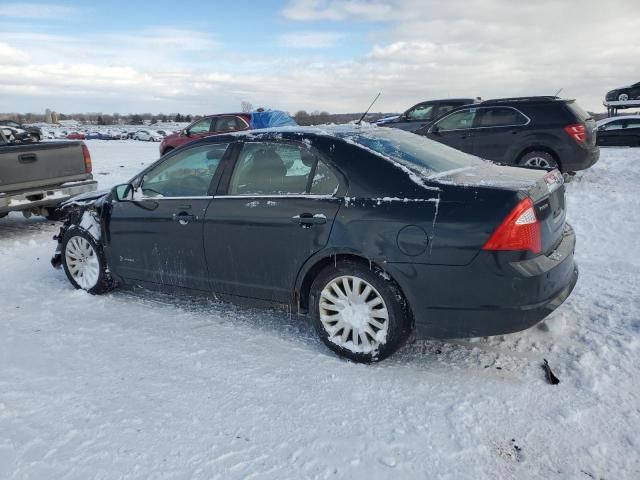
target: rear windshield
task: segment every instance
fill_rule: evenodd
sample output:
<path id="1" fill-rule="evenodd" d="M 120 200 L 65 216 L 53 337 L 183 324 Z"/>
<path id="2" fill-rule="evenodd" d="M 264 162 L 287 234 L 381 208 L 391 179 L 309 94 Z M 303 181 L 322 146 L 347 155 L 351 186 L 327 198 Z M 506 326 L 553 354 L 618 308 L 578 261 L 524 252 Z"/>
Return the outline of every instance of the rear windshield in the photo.
<path id="1" fill-rule="evenodd" d="M 443 172 L 460 168 L 470 167 L 483 164 L 486 162 L 477 157 L 464 153 L 422 136 L 397 129 L 385 128 L 368 128 L 361 131 L 340 132 L 338 136 L 349 142 L 359 145 L 398 162 L 419 168 L 427 174 Z"/>
<path id="2" fill-rule="evenodd" d="M 586 112 L 574 101 L 565 102 L 567 107 L 580 121 L 584 121 L 592 118 L 592 116 Z"/>

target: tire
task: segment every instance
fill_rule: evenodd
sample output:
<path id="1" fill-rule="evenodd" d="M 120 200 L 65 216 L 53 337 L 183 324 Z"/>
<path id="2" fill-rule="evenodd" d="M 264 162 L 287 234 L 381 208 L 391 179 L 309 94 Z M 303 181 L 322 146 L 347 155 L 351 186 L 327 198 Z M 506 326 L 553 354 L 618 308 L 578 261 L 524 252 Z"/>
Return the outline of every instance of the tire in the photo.
<path id="1" fill-rule="evenodd" d="M 34 133 L 32 135 L 31 133 L 31 138 L 32 142 L 39 142 L 41 139 L 39 135 Z"/>
<path id="2" fill-rule="evenodd" d="M 546 169 L 559 168 L 558 164 L 554 157 L 550 153 L 543 151 L 532 151 L 523 155 L 519 160 L 518 165 L 525 167 L 542 169 Z"/>
<path id="3" fill-rule="evenodd" d="M 349 260 L 327 266 L 321 270 L 314 280 L 310 290 L 310 310 L 316 332 L 325 345 L 340 356 L 361 363 L 377 362 L 389 356 L 402 346 L 410 334 L 412 325 L 410 310 L 398 286 L 381 270 L 375 266 L 371 268 L 355 261 Z"/>
<path id="4" fill-rule="evenodd" d="M 629 95 L 626 93 L 620 93 L 618 96 L 618 101 L 628 101 L 629 99 Z"/>
<path id="5" fill-rule="evenodd" d="M 61 245 L 62 264 L 68 279 L 76 289 L 82 289 L 91 294 L 102 294 L 111 290 L 116 286 L 108 271 L 102 248 L 88 232 L 79 226 L 72 226 L 65 233 Z"/>

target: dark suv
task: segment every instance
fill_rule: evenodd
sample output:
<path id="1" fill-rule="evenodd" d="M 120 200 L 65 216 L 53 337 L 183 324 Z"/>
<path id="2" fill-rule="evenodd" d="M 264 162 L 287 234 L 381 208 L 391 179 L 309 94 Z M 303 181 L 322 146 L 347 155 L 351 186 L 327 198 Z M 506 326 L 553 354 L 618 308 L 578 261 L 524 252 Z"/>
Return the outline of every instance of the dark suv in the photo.
<path id="1" fill-rule="evenodd" d="M 381 119 L 375 123 L 380 126 L 390 127 L 410 131 L 415 131 L 455 108 L 465 105 L 473 103 L 475 99 L 469 98 L 455 98 L 453 99 L 446 99 L 425 101 L 415 105 L 397 117 L 390 117 Z"/>
<path id="2" fill-rule="evenodd" d="M 596 122 L 572 100 L 555 97 L 520 97 L 490 100 L 454 109 L 443 117 L 415 132 L 470 154 L 504 164 L 550 169 L 556 167 L 565 172 L 587 169 L 599 159 L 599 148 L 596 144 Z"/>

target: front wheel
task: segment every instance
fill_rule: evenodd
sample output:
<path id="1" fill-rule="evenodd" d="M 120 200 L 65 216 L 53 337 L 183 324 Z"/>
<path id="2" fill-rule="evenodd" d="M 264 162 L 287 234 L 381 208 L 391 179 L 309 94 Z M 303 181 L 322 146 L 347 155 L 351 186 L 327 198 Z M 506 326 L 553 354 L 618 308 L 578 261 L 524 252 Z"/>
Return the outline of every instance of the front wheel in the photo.
<path id="1" fill-rule="evenodd" d="M 322 341 L 338 355 L 357 362 L 368 363 L 379 361 L 394 353 L 408 338 L 411 328 L 411 314 L 402 293 L 395 283 L 378 267 L 369 268 L 357 262 L 346 261 L 325 267 L 317 276 L 312 285 L 310 303 L 315 328 Z"/>
<path id="2" fill-rule="evenodd" d="M 618 95 L 618 101 L 628 101 L 629 99 L 629 95 L 626 93 L 622 93 Z"/>
<path id="3" fill-rule="evenodd" d="M 550 153 L 543 151 L 533 151 L 527 153 L 522 157 L 518 163 L 522 166 L 534 168 L 545 169 L 549 169 L 558 168 L 558 163 Z"/>
<path id="4" fill-rule="evenodd" d="M 61 246 L 63 268 L 69 280 L 76 289 L 82 289 L 92 294 L 100 294 L 105 293 L 114 288 L 114 283 L 108 271 L 102 248 L 88 232 L 79 226 L 71 226 L 65 234 Z"/>

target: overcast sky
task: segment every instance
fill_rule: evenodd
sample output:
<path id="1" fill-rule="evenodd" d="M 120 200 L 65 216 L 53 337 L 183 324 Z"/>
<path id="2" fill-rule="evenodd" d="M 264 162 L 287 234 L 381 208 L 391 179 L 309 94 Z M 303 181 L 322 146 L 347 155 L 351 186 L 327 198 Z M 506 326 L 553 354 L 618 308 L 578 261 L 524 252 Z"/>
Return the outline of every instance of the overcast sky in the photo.
<path id="1" fill-rule="evenodd" d="M 259 106 L 289 110 L 344 112 L 363 111 L 379 91 L 383 93 L 373 111 L 402 111 L 420 101 L 434 98 L 480 96 L 484 98 L 520 95 L 550 95 L 562 88 L 562 95 L 574 98 L 586 109 L 602 111 L 602 99 L 606 90 L 640 81 L 640 0 L 361 0 L 223 1 L 179 2 L 175 0 L 87 2 L 81 1 L 29 3 L 1 0 L 0 5 L 0 112 L 42 112 L 46 107 L 64 113 L 94 111 L 109 113 L 152 112 L 210 113 L 239 110 L 243 99 Z"/>

